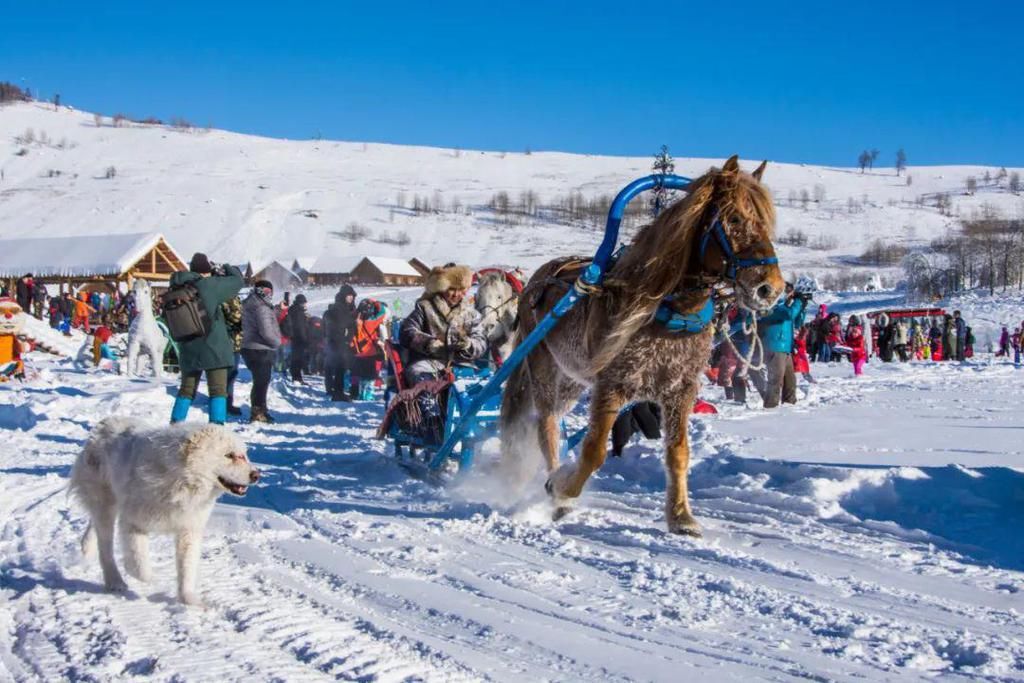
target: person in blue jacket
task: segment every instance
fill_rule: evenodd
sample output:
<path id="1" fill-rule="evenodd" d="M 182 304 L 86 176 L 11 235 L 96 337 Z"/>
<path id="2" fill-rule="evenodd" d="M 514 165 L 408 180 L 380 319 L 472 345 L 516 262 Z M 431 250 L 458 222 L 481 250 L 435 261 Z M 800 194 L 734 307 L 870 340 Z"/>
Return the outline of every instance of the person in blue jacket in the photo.
<path id="1" fill-rule="evenodd" d="M 786 297 L 773 308 L 770 314 L 760 321 L 763 325 L 763 340 L 767 378 L 764 399 L 764 408 L 776 408 L 781 400 L 787 403 L 796 403 L 796 382 L 792 359 L 795 331 L 799 323 L 803 321 L 807 302 L 807 295 L 797 295 L 792 285 L 786 284 Z"/>

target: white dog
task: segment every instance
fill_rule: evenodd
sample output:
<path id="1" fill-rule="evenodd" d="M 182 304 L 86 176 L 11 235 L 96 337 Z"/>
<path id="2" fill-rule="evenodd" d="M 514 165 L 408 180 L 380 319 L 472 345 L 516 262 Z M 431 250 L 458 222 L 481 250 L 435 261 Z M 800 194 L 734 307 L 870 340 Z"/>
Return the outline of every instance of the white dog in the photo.
<path id="1" fill-rule="evenodd" d="M 115 520 L 119 525 L 126 570 L 132 576 L 145 582 L 150 580 L 151 572 L 148 554 L 148 533 L 175 534 L 179 600 L 190 605 L 201 605 L 196 585 L 202 535 L 216 499 L 226 491 L 238 496 L 244 495 L 249 485 L 258 481 L 260 475 L 247 458 L 245 447 L 235 435 L 223 426 L 182 422 L 168 427 L 139 426 L 134 418 L 113 417 L 104 420 L 93 429 L 72 470 L 70 489 L 89 511 L 91 522 L 82 540 L 82 552 L 89 557 L 98 549 L 106 587 L 112 591 L 125 591 L 127 587 L 114 561 L 113 540 Z"/>

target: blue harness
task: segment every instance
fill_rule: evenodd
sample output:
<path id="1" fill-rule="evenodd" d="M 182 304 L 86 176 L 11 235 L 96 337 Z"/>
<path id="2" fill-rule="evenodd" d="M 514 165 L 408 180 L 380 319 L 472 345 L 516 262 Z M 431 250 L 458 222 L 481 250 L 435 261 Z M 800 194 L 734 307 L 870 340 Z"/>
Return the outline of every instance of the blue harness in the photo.
<path id="1" fill-rule="evenodd" d="M 655 316 L 655 321 L 662 325 L 668 332 L 683 334 L 693 334 L 701 332 L 710 324 L 714 314 L 714 300 L 710 295 L 700 310 L 694 313 L 683 314 L 676 311 L 669 305 L 674 298 L 670 295 L 664 299 L 657 309 Z"/>

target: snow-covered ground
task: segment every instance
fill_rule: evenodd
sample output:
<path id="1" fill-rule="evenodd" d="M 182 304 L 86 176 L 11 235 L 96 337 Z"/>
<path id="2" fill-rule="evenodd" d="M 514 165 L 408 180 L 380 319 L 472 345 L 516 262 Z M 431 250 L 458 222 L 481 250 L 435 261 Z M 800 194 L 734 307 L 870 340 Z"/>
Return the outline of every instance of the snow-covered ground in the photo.
<path id="1" fill-rule="evenodd" d="M 497 261 L 532 268 L 556 254 L 587 253 L 600 241 L 595 225 L 563 225 L 548 219 L 525 218 L 512 226 L 485 207 L 496 194 L 504 191 L 515 206 L 524 192 L 532 191 L 541 205 L 578 192 L 587 200 L 614 194 L 630 180 L 650 173 L 651 158 L 460 150 L 320 140 L 294 141 L 262 138 L 222 131 L 135 124 L 114 128 L 108 115 L 98 128 L 92 114 L 39 103 L 0 106 L 0 238 L 162 232 L 186 256 L 199 249 L 219 261 L 252 262 L 257 269 L 270 260 L 310 262 L 325 253 L 344 259 L 363 255 L 418 257 L 432 264 L 457 260 L 480 266 Z M 987 203 L 1010 217 L 1022 214 L 1022 198 L 1007 192 L 1007 179 L 995 184 L 1000 168 L 971 166 L 909 167 L 910 183 L 882 161 L 873 171 L 771 162 L 764 179 L 776 197 L 779 236 L 798 229 L 824 249 L 782 246 L 779 251 L 787 271 L 823 273 L 849 263 L 877 238 L 888 244 L 919 245 L 947 232 L 957 219 L 941 215 L 933 204 L 936 193 L 951 193 L 952 211 L 965 215 Z M 739 150 L 723 149 L 719 159 L 686 159 L 686 148 L 675 148 L 677 174 L 695 177 Z M 416 197 L 444 210 L 416 214 L 412 209 Z M 342 237 L 353 223 L 369 232 L 354 242 Z M 977 194 L 965 195 L 968 176 L 978 179 Z M 389 242 L 405 232 L 411 241 L 403 247 Z M 748 170 L 761 160 L 747 160 Z"/>
<path id="2" fill-rule="evenodd" d="M 968 364 L 869 364 L 864 378 L 854 379 L 848 365 L 815 366 L 816 385 L 802 385 L 801 403 L 772 412 L 725 404 L 716 388 L 704 391 L 722 413 L 692 420 L 692 496 L 706 535 L 698 541 L 666 534 L 662 512 L 664 477 L 656 443 L 637 441 L 595 477 L 575 513 L 553 524 L 538 479 L 522 498 L 510 502 L 485 453 L 479 468 L 462 486 L 442 490 L 408 477 L 372 436 L 382 410 L 376 403 L 329 404 L 317 389 L 274 382 L 269 406 L 280 422 L 269 427 L 233 424 L 266 476 L 244 499 L 226 498 L 215 508 L 200 570 L 206 610 L 186 609 L 174 602 L 173 548 L 167 538 L 154 543 L 155 580 L 120 597 L 104 593 L 98 566 L 78 556 L 85 515 L 65 494 L 67 472 L 91 425 L 113 413 L 161 422 L 170 410 L 173 385 L 118 377 L 34 356 L 35 380 L 0 389 L 0 680 L 111 680 L 145 676 L 161 680 L 740 680 L 759 679 L 868 680 L 958 678 L 1017 680 L 1024 678 L 1024 460 L 1021 442 L 1024 371 L 985 355 Z M 883 306 L 889 294 L 847 299 L 850 309 Z M 247 396 L 246 373 L 238 395 Z"/>

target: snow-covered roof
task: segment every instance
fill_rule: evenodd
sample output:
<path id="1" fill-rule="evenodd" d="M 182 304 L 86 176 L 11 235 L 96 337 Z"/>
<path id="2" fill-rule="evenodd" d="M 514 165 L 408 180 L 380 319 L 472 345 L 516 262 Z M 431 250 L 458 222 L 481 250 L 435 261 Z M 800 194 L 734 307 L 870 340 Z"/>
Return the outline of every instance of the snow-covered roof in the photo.
<path id="1" fill-rule="evenodd" d="M 324 273 L 349 273 L 362 260 L 362 256 L 349 253 L 341 253 L 329 251 L 325 251 L 316 259 L 308 269 L 308 272 L 317 274 Z"/>
<path id="2" fill-rule="evenodd" d="M 331 253 L 326 251 L 317 259 L 309 270 L 310 273 L 350 273 L 365 259 L 385 275 L 394 275 L 420 277 L 421 273 L 414 268 L 411 264 L 400 258 Z"/>
<path id="3" fill-rule="evenodd" d="M 105 276 L 117 276 L 125 273 L 164 238 L 161 233 L 132 233 L 100 236 L 78 236 L 0 240 L 0 277 L 19 277 L 29 272 L 38 277 L 80 276 L 84 277 Z M 181 262 L 185 261 L 164 239 L 164 244 Z"/>
<path id="4" fill-rule="evenodd" d="M 394 258 L 369 256 L 365 259 L 386 275 L 394 275 L 419 277 L 422 274 L 417 270 L 408 262 L 399 258 Z"/>

